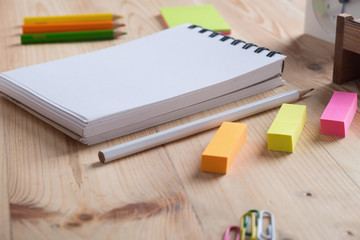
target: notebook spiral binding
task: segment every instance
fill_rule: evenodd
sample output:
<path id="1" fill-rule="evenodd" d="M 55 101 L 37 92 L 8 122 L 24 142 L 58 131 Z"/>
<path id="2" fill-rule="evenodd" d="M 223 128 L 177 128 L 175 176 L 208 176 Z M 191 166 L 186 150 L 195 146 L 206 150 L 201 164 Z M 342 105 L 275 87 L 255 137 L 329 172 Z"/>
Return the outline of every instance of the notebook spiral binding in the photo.
<path id="1" fill-rule="evenodd" d="M 235 39 L 229 36 L 226 36 L 220 33 L 207 29 L 201 27 L 201 26 L 196 25 L 192 25 L 188 27 L 190 29 L 201 28 L 201 30 L 199 30 L 199 33 L 204 33 L 209 31 L 212 32 L 209 36 L 209 37 L 213 38 L 216 36 L 220 35 L 223 37 L 219 40 L 222 41 L 224 41 L 223 42 L 229 39 L 232 39 L 231 45 L 236 45 L 240 43 L 244 43 L 245 45 L 241 48 L 245 49 L 249 49 L 251 47 L 257 47 L 254 51 L 255 53 L 259 53 L 265 50 L 267 50 L 270 52 L 265 56 L 270 57 L 271 57 L 275 55 L 276 54 L 281 54 L 280 52 L 276 51 L 271 51 L 267 48 L 263 47 L 259 47 L 255 44 L 251 43 L 248 43 L 244 41 L 239 39 Z"/>

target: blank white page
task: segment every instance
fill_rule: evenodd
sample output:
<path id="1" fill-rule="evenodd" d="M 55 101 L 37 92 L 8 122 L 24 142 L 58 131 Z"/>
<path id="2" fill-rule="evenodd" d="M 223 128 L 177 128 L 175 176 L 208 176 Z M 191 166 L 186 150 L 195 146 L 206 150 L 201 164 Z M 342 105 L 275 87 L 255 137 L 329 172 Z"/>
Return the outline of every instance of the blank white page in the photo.
<path id="1" fill-rule="evenodd" d="M 68 110 L 76 115 L 82 116 L 89 121 L 161 101 L 202 89 L 228 81 L 227 89 L 217 88 L 212 89 L 213 96 L 204 96 L 209 99 L 232 91 L 233 79 L 247 73 L 251 76 L 237 85 L 252 85 L 251 81 L 255 78 L 260 81 L 279 73 L 280 69 L 266 69 L 259 71 L 254 71 L 286 57 L 277 53 L 272 57 L 265 56 L 269 51 L 254 54 L 254 47 L 250 49 L 243 49 L 241 44 L 235 46 L 231 44 L 232 40 L 223 42 L 217 37 L 213 38 L 209 37 L 210 32 L 204 33 L 199 33 L 200 28 L 188 29 L 189 23 L 159 32 L 144 38 L 94 52 L 14 70 L 3 73 L 9 81 L 19 85 L 39 98 L 52 104 Z"/>

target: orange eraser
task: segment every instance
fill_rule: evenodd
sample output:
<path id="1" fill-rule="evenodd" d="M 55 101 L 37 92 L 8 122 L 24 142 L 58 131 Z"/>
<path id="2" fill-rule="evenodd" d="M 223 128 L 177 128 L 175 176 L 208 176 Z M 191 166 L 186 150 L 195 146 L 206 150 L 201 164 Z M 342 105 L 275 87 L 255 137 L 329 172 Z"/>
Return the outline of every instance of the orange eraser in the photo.
<path id="1" fill-rule="evenodd" d="M 246 139 L 247 133 L 247 125 L 245 124 L 230 122 L 224 122 L 220 127 L 211 141 L 206 148 L 202 155 L 201 170 L 203 171 L 219 173 L 226 173 L 230 167 L 233 161 L 240 150 Z"/>

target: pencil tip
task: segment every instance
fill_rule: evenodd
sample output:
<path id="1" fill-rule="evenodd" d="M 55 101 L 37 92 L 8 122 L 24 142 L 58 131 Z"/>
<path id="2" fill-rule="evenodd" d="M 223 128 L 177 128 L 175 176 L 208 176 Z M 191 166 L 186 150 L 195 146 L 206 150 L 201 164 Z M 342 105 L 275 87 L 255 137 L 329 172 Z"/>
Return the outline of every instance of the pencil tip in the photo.
<path id="1" fill-rule="evenodd" d="M 114 32 L 114 37 L 119 37 L 125 35 L 127 35 L 127 32 Z"/>
<path id="2" fill-rule="evenodd" d="M 101 163 L 105 163 L 105 158 L 104 154 L 100 151 L 98 153 L 98 157 Z"/>
<path id="3" fill-rule="evenodd" d="M 299 92 L 299 96 L 300 98 L 312 91 L 316 89 L 314 88 L 309 88 L 311 89 L 300 90 Z"/>
<path id="4" fill-rule="evenodd" d="M 113 28 L 123 27 L 127 25 L 120 23 L 122 24 L 114 23 L 113 26 Z"/>
<path id="5" fill-rule="evenodd" d="M 122 15 L 113 15 L 113 19 L 121 19 L 125 17 Z"/>

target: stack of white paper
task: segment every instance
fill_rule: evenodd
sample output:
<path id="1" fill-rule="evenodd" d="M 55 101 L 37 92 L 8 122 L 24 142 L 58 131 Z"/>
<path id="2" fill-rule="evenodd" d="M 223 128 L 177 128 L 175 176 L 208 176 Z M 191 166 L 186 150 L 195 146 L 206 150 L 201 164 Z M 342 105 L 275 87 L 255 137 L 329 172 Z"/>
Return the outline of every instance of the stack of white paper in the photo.
<path id="1" fill-rule="evenodd" d="M 92 144 L 114 138 L 230 102 L 274 88 L 282 84 L 281 71 L 284 55 L 274 54 L 268 50 L 262 50 L 254 46 L 246 49 L 243 42 L 236 44 L 232 38 L 225 39 L 223 35 L 216 35 L 209 31 L 204 31 L 199 27 L 191 27 L 189 23 L 156 33 L 147 37 L 109 48 L 72 57 L 5 72 L 0 74 L 0 91 L 32 111 L 58 125 L 79 136 L 79 140 L 86 144 Z"/>

